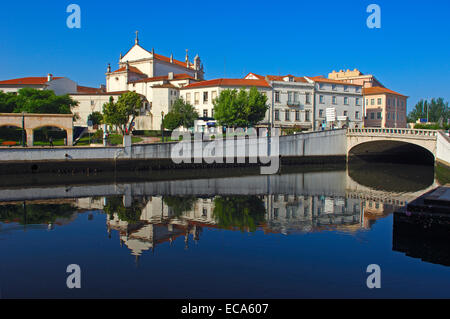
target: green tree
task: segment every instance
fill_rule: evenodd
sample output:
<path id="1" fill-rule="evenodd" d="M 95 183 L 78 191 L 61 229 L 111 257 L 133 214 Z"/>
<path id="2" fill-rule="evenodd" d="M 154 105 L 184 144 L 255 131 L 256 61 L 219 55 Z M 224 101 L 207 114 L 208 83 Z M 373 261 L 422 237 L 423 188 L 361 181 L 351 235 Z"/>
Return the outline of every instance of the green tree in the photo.
<path id="1" fill-rule="evenodd" d="M 236 89 L 230 90 L 225 90 L 220 93 L 219 97 L 213 101 L 215 118 L 220 125 L 230 127 L 246 127 L 253 126 L 265 118 L 264 117 L 268 109 L 267 100 L 267 96 L 259 92 L 256 87 L 252 87 L 249 91 L 242 87 L 238 92 Z"/>
<path id="2" fill-rule="evenodd" d="M 447 119 L 450 118 L 450 113 L 448 105 L 448 102 L 444 102 L 444 98 L 438 98 L 436 99 L 434 98 L 429 101 L 421 99 L 415 106 L 413 110 L 408 114 L 408 122 L 412 123 L 416 121 L 421 118 L 427 118 L 427 113 L 429 122 L 438 122 L 442 119 L 444 123 L 447 123 Z"/>
<path id="3" fill-rule="evenodd" d="M 0 113 L 13 113 L 15 108 L 16 108 L 16 104 L 17 94 L 12 92 L 5 93 L 2 91 L 0 91 Z"/>
<path id="4" fill-rule="evenodd" d="M 102 113 L 98 112 L 92 112 L 88 117 L 88 121 L 92 121 L 93 126 L 94 125 L 98 125 L 101 124 L 103 120 L 103 116 Z"/>
<path id="5" fill-rule="evenodd" d="M 194 126 L 194 121 L 200 117 L 194 106 L 187 102 L 182 99 L 177 99 L 174 103 L 171 110 L 169 112 L 165 117 L 163 122 L 164 128 L 169 130 L 173 130 L 179 127 L 190 128 Z"/>
<path id="6" fill-rule="evenodd" d="M 186 197 L 172 196 L 165 196 L 164 199 L 164 203 L 171 208 L 175 216 L 178 217 L 182 215 L 185 212 L 191 211 L 193 208 L 196 198 L 191 196 Z"/>
<path id="7" fill-rule="evenodd" d="M 120 96 L 116 103 L 111 96 L 109 103 L 105 103 L 103 107 L 103 121 L 107 124 L 118 127 L 123 135 L 126 132 L 130 133 L 130 128 L 142 105 L 142 96 L 134 92 L 126 92 Z"/>
<path id="8" fill-rule="evenodd" d="M 168 130 L 172 131 L 181 126 L 181 116 L 178 114 L 173 112 L 169 112 L 164 118 L 163 123 L 164 128 L 168 129 Z"/>
<path id="9" fill-rule="evenodd" d="M 70 114 L 72 113 L 71 109 L 79 103 L 74 100 L 68 95 L 57 96 L 52 90 L 39 90 L 31 88 L 22 88 L 16 93 L 0 93 L 0 112 L 16 113 L 27 112 L 27 113 L 50 114 Z"/>
<path id="10" fill-rule="evenodd" d="M 258 226 L 265 222 L 265 214 L 266 212 L 264 204 L 262 200 L 256 196 L 222 196 L 214 198 L 214 218 L 220 227 L 238 229 L 242 231 L 246 230 L 255 231 Z"/>

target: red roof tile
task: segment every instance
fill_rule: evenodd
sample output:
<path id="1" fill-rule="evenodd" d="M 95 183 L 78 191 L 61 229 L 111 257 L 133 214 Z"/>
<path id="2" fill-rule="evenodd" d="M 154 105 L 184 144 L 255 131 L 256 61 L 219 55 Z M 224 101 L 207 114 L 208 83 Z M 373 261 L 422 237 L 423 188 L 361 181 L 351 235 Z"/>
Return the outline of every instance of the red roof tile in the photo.
<path id="1" fill-rule="evenodd" d="M 161 76 L 146 78 L 134 81 L 130 81 L 129 83 L 149 82 L 159 81 L 168 80 L 168 75 L 164 76 Z M 174 74 L 173 80 L 179 80 L 190 79 L 194 80 L 196 79 L 192 76 L 188 74 L 182 73 L 184 74 Z"/>
<path id="2" fill-rule="evenodd" d="M 129 71 L 134 73 L 141 74 L 145 74 L 138 69 L 138 68 L 131 66 L 129 66 Z M 126 66 L 124 66 L 113 72 L 114 73 L 122 72 L 126 71 Z"/>
<path id="3" fill-rule="evenodd" d="M 406 96 L 389 89 L 382 87 L 370 87 L 368 88 L 364 88 L 363 90 L 363 94 L 366 95 L 385 94 L 392 94 L 404 97 L 408 97 Z"/>
<path id="4" fill-rule="evenodd" d="M 42 85 L 47 83 L 49 78 L 45 77 L 25 77 L 23 78 L 14 79 L 1 81 L 0 80 L 0 84 L 23 85 Z M 61 79 L 63 77 L 53 77 L 53 80 L 57 79 Z"/>
<path id="5" fill-rule="evenodd" d="M 103 88 L 97 88 L 81 86 L 78 85 L 77 88 L 77 93 L 104 93 L 105 91 L 105 89 Z"/>
<path id="6" fill-rule="evenodd" d="M 222 86 L 237 87 L 253 87 L 251 86 L 260 87 L 270 87 L 270 85 L 264 80 L 237 79 L 213 79 L 215 80 L 210 80 L 193 83 L 182 88 L 182 89 L 202 87 Z"/>

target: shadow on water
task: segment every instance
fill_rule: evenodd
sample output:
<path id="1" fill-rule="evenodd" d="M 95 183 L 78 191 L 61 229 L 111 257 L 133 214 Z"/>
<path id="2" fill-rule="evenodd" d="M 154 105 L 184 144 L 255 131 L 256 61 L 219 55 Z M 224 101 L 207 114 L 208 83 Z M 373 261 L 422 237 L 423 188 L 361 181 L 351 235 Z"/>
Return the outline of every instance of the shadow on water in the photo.
<path id="1" fill-rule="evenodd" d="M 415 192 L 423 190 L 430 186 L 434 183 L 434 166 L 418 165 L 379 164 L 359 161 L 357 162 L 352 162 L 348 164 L 348 175 L 356 182 L 371 189 L 389 192 Z"/>

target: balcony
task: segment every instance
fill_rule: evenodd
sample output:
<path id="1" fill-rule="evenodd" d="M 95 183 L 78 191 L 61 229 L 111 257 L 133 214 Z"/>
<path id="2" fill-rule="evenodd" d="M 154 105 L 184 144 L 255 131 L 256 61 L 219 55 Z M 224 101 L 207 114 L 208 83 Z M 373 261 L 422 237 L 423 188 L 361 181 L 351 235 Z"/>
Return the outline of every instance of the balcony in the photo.
<path id="1" fill-rule="evenodd" d="M 300 102 L 296 102 L 288 101 L 287 104 L 288 107 L 300 107 L 302 106 Z"/>

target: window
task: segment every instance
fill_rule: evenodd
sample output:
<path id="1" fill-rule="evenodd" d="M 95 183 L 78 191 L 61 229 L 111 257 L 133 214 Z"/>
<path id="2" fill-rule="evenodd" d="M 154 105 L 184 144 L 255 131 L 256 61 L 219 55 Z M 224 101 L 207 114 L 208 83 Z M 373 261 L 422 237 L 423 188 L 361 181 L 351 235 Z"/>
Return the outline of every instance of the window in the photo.
<path id="1" fill-rule="evenodd" d="M 390 112 L 388 112 L 387 115 L 387 119 L 390 120 Z"/>
<path id="2" fill-rule="evenodd" d="M 359 93 L 361 92 L 361 87 L 356 87 L 356 92 Z"/>
<path id="3" fill-rule="evenodd" d="M 89 101 L 91 102 L 91 106 L 94 106 L 95 103 L 94 100 Z"/>
<path id="4" fill-rule="evenodd" d="M 390 106 L 391 105 L 391 101 L 389 97 L 387 100 L 387 105 Z"/>
<path id="5" fill-rule="evenodd" d="M 404 101 L 402 99 L 401 103 L 401 107 L 405 106 L 404 105 Z"/>
<path id="6" fill-rule="evenodd" d="M 333 96 L 332 98 L 332 102 L 333 104 L 337 104 L 337 101 L 336 96 Z"/>
<path id="7" fill-rule="evenodd" d="M 286 121 L 290 121 L 290 111 L 289 110 L 285 110 L 285 119 Z"/>
<path id="8" fill-rule="evenodd" d="M 288 92 L 288 103 L 291 103 L 292 101 L 292 92 Z"/>
<path id="9" fill-rule="evenodd" d="M 345 85 L 344 87 L 344 91 L 347 92 L 348 92 L 348 86 Z"/>
<path id="10" fill-rule="evenodd" d="M 377 112 L 377 119 L 382 119 L 382 113 L 381 112 Z"/>
<path id="11" fill-rule="evenodd" d="M 306 93 L 305 98 L 306 96 L 306 104 L 311 104 L 311 98 L 310 93 Z"/>
<path id="12" fill-rule="evenodd" d="M 344 116 L 348 116 L 348 112 L 346 111 L 344 111 L 343 114 Z"/>
<path id="13" fill-rule="evenodd" d="M 347 105 L 349 104 L 348 99 L 348 97 L 344 97 L 344 104 Z"/>
<path id="14" fill-rule="evenodd" d="M 359 119 L 360 118 L 359 115 L 359 111 L 356 111 L 355 114 L 355 119 Z"/>
<path id="15" fill-rule="evenodd" d="M 208 92 L 203 92 L 203 103 L 206 104 L 208 103 Z"/>
<path id="16" fill-rule="evenodd" d="M 208 111 L 209 110 L 205 109 L 203 111 L 203 117 L 206 117 L 204 118 L 208 117 Z"/>
<path id="17" fill-rule="evenodd" d="M 337 85 L 332 84 L 334 85 L 332 85 L 332 90 L 335 91 L 337 90 Z"/>
<path id="18" fill-rule="evenodd" d="M 194 100 L 195 105 L 198 105 L 199 103 L 200 94 L 199 92 L 195 92 L 194 97 L 195 102 Z"/>
<path id="19" fill-rule="evenodd" d="M 186 101 L 187 103 L 191 103 L 191 93 L 186 93 Z"/>
<path id="20" fill-rule="evenodd" d="M 375 119 L 375 113 L 371 112 L 370 115 L 370 119 L 373 119 L 371 120 Z"/>
<path id="21" fill-rule="evenodd" d="M 279 91 L 275 91 L 275 102 L 278 103 L 280 102 L 280 92 Z"/>
<path id="22" fill-rule="evenodd" d="M 377 100 L 377 104 L 380 105 L 382 104 L 382 98 L 378 98 Z"/>
<path id="23" fill-rule="evenodd" d="M 319 100 L 320 103 L 323 104 L 324 104 L 324 96 L 322 95 L 320 95 Z"/>
<path id="24" fill-rule="evenodd" d="M 323 84 L 321 83 L 319 83 L 319 89 L 322 90 L 323 88 Z"/>
<path id="25" fill-rule="evenodd" d="M 360 98 L 356 98 L 355 101 L 356 105 L 359 106 L 360 106 Z"/>
<path id="26" fill-rule="evenodd" d="M 211 117 L 215 118 L 214 117 L 214 109 L 212 109 L 211 112 Z"/>
<path id="27" fill-rule="evenodd" d="M 366 105 L 369 105 L 369 101 L 370 100 L 366 99 Z"/>
<path id="28" fill-rule="evenodd" d="M 279 121 L 280 117 L 279 116 L 279 110 L 275 110 L 275 120 L 278 121 Z"/>
<path id="29" fill-rule="evenodd" d="M 305 111 L 305 121 L 308 122 L 310 121 L 310 111 L 306 110 L 308 111 Z"/>
<path id="30" fill-rule="evenodd" d="M 371 105 L 375 105 L 375 99 L 371 99 Z"/>
<path id="31" fill-rule="evenodd" d="M 319 117 L 322 118 L 323 116 L 323 109 L 320 109 L 319 112 Z"/>
<path id="32" fill-rule="evenodd" d="M 212 102 L 215 98 L 216 100 L 217 95 L 217 91 L 212 91 L 211 94 Z"/>
<path id="33" fill-rule="evenodd" d="M 297 109 L 295 112 L 295 119 L 296 121 L 300 121 L 300 113 Z"/>
<path id="34" fill-rule="evenodd" d="M 298 103 L 298 101 L 299 97 L 298 92 L 294 92 L 294 103 Z"/>

